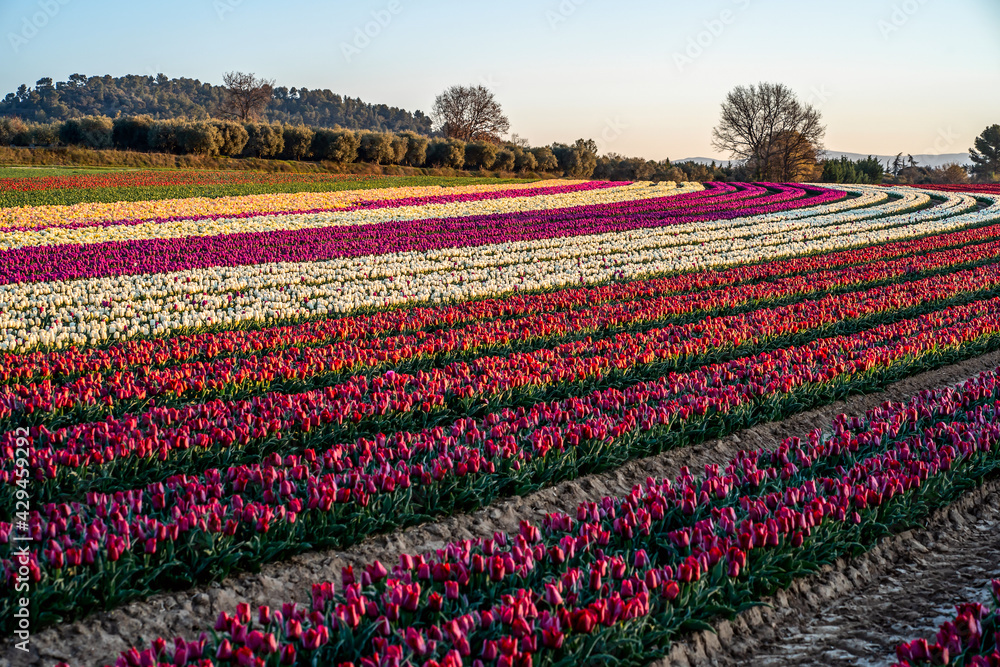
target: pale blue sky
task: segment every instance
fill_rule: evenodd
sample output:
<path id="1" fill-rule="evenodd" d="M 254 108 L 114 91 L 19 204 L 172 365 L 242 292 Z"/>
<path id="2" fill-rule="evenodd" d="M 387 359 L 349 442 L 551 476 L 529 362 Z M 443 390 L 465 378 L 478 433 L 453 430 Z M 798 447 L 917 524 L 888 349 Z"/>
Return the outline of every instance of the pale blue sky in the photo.
<path id="1" fill-rule="evenodd" d="M 731 87 L 763 80 L 784 82 L 821 109 L 828 127 L 826 146 L 835 150 L 892 154 L 965 152 L 986 125 L 1000 122 L 1000 0 L 710 0 L 706 1 L 654 0 L 447 0 L 332 0 L 0 0 L 0 95 L 47 75 L 63 81 L 71 74 L 168 74 L 218 83 L 226 70 L 252 71 L 290 87 L 326 88 L 361 99 L 429 112 L 435 95 L 452 83 L 483 83 L 494 89 L 510 118 L 513 130 L 537 145 L 592 136 L 606 150 L 651 158 L 715 156 L 709 144 L 722 98 Z"/>

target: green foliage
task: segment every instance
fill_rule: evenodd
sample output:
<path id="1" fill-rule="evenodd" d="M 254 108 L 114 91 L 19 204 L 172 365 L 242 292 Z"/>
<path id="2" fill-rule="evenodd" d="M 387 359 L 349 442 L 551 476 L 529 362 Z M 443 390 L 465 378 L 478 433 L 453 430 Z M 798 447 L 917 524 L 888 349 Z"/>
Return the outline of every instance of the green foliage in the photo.
<path id="1" fill-rule="evenodd" d="M 492 170 L 508 172 L 515 170 L 516 158 L 514 151 L 508 148 L 501 148 L 498 152 L 492 166 Z"/>
<path id="2" fill-rule="evenodd" d="M 557 143 L 552 145 L 552 151 L 558 161 L 558 167 L 567 177 L 578 178 L 590 178 L 597 165 L 597 146 L 593 140 L 585 140 L 581 138 L 572 145 L 561 144 Z"/>
<path id="3" fill-rule="evenodd" d="M 427 153 L 429 142 L 427 137 L 411 132 L 407 132 L 403 133 L 407 140 L 407 146 L 405 155 L 399 163 L 415 167 L 424 165 L 427 160 Z"/>
<path id="4" fill-rule="evenodd" d="M 180 127 L 183 121 L 169 120 L 158 120 L 151 124 L 148 137 L 148 142 L 150 150 L 158 152 L 171 153 L 178 153 L 180 145 L 179 137 Z"/>
<path id="5" fill-rule="evenodd" d="M 112 144 L 112 120 L 105 116 L 86 116 L 79 118 L 71 119 L 64 122 L 59 129 L 59 141 L 65 144 L 73 144 L 95 149 L 103 149 L 110 148 Z"/>
<path id="6" fill-rule="evenodd" d="M 186 122 L 179 125 L 177 134 L 179 151 L 185 154 L 207 155 L 211 156 L 219 155 L 224 142 L 221 132 L 215 125 L 205 122 Z"/>
<path id="7" fill-rule="evenodd" d="M 223 155 L 232 156 L 237 156 L 241 154 L 249 139 L 249 135 L 244 126 L 237 122 L 221 120 L 216 120 L 211 123 L 219 133 L 220 143 L 218 152 Z"/>
<path id="8" fill-rule="evenodd" d="M 426 165 L 434 167 L 443 167 L 457 169 L 461 169 L 465 164 L 465 157 L 466 147 L 463 141 L 455 139 L 434 139 L 429 142 L 427 150 L 427 160 Z"/>
<path id="9" fill-rule="evenodd" d="M 358 161 L 381 165 L 393 163 L 395 156 L 391 137 L 383 133 L 369 132 L 361 133 L 360 140 L 360 144 L 358 152 Z"/>
<path id="10" fill-rule="evenodd" d="M 529 149 L 536 161 L 536 166 L 537 170 L 545 172 L 552 172 L 559 168 L 559 164 L 557 159 L 551 148 L 545 146 Z"/>
<path id="11" fill-rule="evenodd" d="M 282 126 L 265 123 L 246 123 L 244 126 L 248 134 L 248 140 L 243 150 L 242 155 L 247 157 L 272 158 L 280 154 L 284 148 L 284 135 Z"/>
<path id="12" fill-rule="evenodd" d="M 103 115 L 107 116 L 147 114 L 155 119 L 186 118 L 204 121 L 212 116 L 225 100 L 225 88 L 194 79 L 128 75 L 122 77 L 100 76 L 87 77 L 76 73 L 69 82 L 53 83 L 50 78 L 40 80 L 34 89 L 24 85 L 0 100 L 0 116 L 18 116 L 26 121 L 64 120 L 87 115 Z M 431 131 L 431 119 L 419 111 L 415 112 L 338 95 L 328 90 L 276 87 L 270 103 L 262 114 L 262 121 L 321 127 L 339 127 L 399 132 L 407 130 L 427 134 Z"/>
<path id="13" fill-rule="evenodd" d="M 120 150 L 147 151 L 151 149 L 150 138 L 150 131 L 155 119 L 148 115 L 140 115 L 138 116 L 122 116 L 114 119 L 112 129 L 112 143 L 114 147 Z"/>
<path id="14" fill-rule="evenodd" d="M 821 182 L 839 183 L 880 184 L 884 176 L 883 166 L 879 160 L 871 156 L 855 161 L 850 160 L 844 155 L 838 160 L 824 160 Z"/>
<path id="15" fill-rule="evenodd" d="M 303 160 L 310 156 L 315 133 L 312 129 L 302 125 L 284 125 L 283 132 L 284 147 L 279 156 L 283 159 L 290 160 Z"/>
<path id="16" fill-rule="evenodd" d="M 492 169 L 500 148 L 495 144 L 483 141 L 476 141 L 465 144 L 464 164 L 467 169 Z"/>
<path id="17" fill-rule="evenodd" d="M 354 162 L 357 158 L 361 139 L 353 132 L 348 130 L 317 129 L 313 137 L 311 151 L 315 160 L 327 160 L 343 164 Z"/>
<path id="18" fill-rule="evenodd" d="M 537 169 L 538 164 L 534 154 L 528 150 L 515 146 L 510 148 L 515 155 L 514 169 L 520 172 L 531 172 Z"/>
<path id="19" fill-rule="evenodd" d="M 970 158 L 973 163 L 972 174 L 979 180 L 990 182 L 1000 181 L 1000 124 L 995 124 L 988 127 L 976 138 L 974 148 L 970 150 Z"/>

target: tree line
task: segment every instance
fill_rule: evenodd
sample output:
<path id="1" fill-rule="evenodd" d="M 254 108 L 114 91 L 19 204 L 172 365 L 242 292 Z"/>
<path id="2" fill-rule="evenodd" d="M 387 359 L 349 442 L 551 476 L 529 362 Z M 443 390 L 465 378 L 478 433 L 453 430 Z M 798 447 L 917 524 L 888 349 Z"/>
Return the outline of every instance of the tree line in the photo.
<path id="1" fill-rule="evenodd" d="M 340 164 L 362 162 L 371 164 L 511 172 L 539 172 L 556 173 L 575 178 L 591 178 L 597 163 L 597 148 L 593 141 L 581 139 L 572 144 L 555 143 L 549 146 L 529 147 L 523 142 L 464 141 L 447 137 L 431 137 L 408 131 L 399 133 L 362 131 L 340 128 L 316 128 L 307 126 L 221 119 L 196 120 L 158 119 L 144 116 L 88 116 L 50 123 L 29 123 L 16 118 L 0 118 L 0 145 L 27 146 L 77 146 L 97 150 L 108 149 L 188 155 L 247 157 L 271 159 L 327 161 Z"/>
<path id="2" fill-rule="evenodd" d="M 33 88 L 23 84 L 0 101 L 0 116 L 16 116 L 27 122 L 52 122 L 87 116 L 148 115 L 156 119 L 186 118 L 200 121 L 216 116 L 225 103 L 229 88 L 186 78 L 168 78 L 163 73 L 155 76 L 129 75 L 120 77 L 73 74 L 65 81 L 54 82 L 50 77 L 39 79 Z M 420 111 L 411 112 L 400 108 L 364 102 L 360 99 L 343 96 L 326 89 L 291 88 L 272 85 L 268 102 L 260 117 L 264 122 L 323 127 L 339 126 L 350 129 L 400 132 L 407 131 L 430 134 L 432 120 Z"/>

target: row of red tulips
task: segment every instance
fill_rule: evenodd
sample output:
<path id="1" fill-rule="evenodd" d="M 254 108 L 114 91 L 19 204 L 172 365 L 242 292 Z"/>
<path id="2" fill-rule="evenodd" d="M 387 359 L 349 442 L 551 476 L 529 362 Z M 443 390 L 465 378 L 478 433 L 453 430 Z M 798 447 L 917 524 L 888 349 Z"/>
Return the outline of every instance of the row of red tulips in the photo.
<path id="1" fill-rule="evenodd" d="M 723 467 L 711 466 L 698 478 L 685 471 L 674 482 L 651 480 L 625 497 L 580 504 L 574 515 L 548 514 L 540 526 L 523 520 L 518 534 L 452 543 L 430 555 L 403 555 L 391 569 L 376 560 L 360 569 L 345 568 L 340 581 L 314 584 L 311 604 L 239 605 L 231 613 L 221 612 L 213 629 L 197 638 L 158 639 L 120 655 L 116 667 L 241 665 L 254 667 L 319 664 L 358 667 L 421 665 L 425 667 L 558 665 L 614 659 L 616 664 L 643 665 L 667 652 L 673 639 L 758 602 L 761 597 L 843 555 L 871 545 L 888 532 L 908 527 L 1000 468 L 1000 378 L 994 370 L 953 389 L 923 394 L 904 404 L 888 404 L 857 420 L 835 419 L 831 436 L 814 430 L 807 446 L 793 438 L 775 452 L 742 453 Z M 976 632 L 966 617 L 954 633 L 965 642 Z"/>
<path id="2" fill-rule="evenodd" d="M 156 369 L 138 368 L 107 373 L 96 371 L 68 382 L 46 380 L 0 387 L 0 422 L 6 429 L 41 423 L 78 423 L 130 412 L 154 400 L 160 405 L 175 405 L 183 401 L 240 398 L 267 391 L 301 391 L 335 384 L 351 374 L 369 374 L 382 367 L 407 372 L 443 365 L 459 359 L 533 351 L 595 334 L 605 336 L 649 327 L 671 320 L 705 317 L 794 300 L 807 295 L 829 293 L 996 261 L 1000 256 L 1000 240 L 911 256 L 780 278 L 770 282 L 747 284 L 686 294 L 654 297 L 629 302 L 613 301 L 579 309 L 534 314 L 513 319 L 493 320 L 440 331 L 411 333 L 336 342 L 316 347 L 288 348 L 249 357 L 228 357 L 209 362 L 195 361 Z"/>
<path id="3" fill-rule="evenodd" d="M 85 502 L 51 503 L 32 513 L 28 521 L 34 546 L 26 564 L 34 580 L 33 602 L 49 622 L 156 590 L 224 576 L 230 569 L 267 561 L 316 546 L 349 544 L 369 534 L 436 514 L 485 505 L 499 494 L 524 493 L 559 480 L 618 465 L 629 459 L 781 417 L 810 405 L 834 400 L 854 391 L 869 390 L 913 372 L 996 348 L 1000 340 L 1000 298 L 854 334 L 725 363 L 622 390 L 610 390 L 523 410 L 509 410 L 415 433 L 402 433 L 284 457 L 274 454 L 263 463 L 211 470 L 198 477 L 177 476 L 149 486 L 110 494 L 88 493 Z M 15 576 L 12 554 L 4 558 L 5 579 Z M 12 524 L 0 524 L 0 542 L 8 542 Z"/>
<path id="4" fill-rule="evenodd" d="M 810 301 L 596 340 L 584 339 L 529 353 L 485 357 L 409 374 L 388 371 L 378 377 L 356 376 L 338 385 L 291 395 L 273 393 L 232 401 L 215 400 L 178 407 L 152 407 L 141 413 L 49 430 L 45 425 L 32 427 L 27 462 L 35 481 L 31 489 L 38 499 L 62 497 L 66 493 L 119 488 L 123 482 L 157 481 L 174 472 L 196 472 L 210 466 L 237 463 L 271 449 L 286 452 L 363 435 L 385 434 L 397 429 L 433 425 L 504 407 L 529 406 L 535 402 L 575 395 L 582 390 L 624 387 L 674 371 L 836 333 L 857 331 L 880 321 L 889 321 L 1000 290 L 1000 265 L 992 265 Z M 0 493 L 9 502 L 16 479 L 13 454 L 17 433 L 9 430 L 0 439 L 8 460 L 0 463 L 0 479 L 7 483 Z"/>

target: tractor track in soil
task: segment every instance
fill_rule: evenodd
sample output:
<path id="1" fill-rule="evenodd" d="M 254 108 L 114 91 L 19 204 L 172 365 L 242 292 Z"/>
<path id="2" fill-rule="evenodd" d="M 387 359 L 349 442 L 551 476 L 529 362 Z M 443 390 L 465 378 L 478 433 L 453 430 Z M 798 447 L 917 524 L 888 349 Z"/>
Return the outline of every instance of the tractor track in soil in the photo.
<path id="1" fill-rule="evenodd" d="M 219 611 L 232 612 L 238 602 L 249 601 L 252 606 L 290 601 L 309 602 L 312 583 L 338 579 L 342 566 L 364 564 L 374 559 L 393 564 L 401 553 L 424 553 L 444 546 L 447 542 L 491 535 L 496 531 L 516 532 L 520 519 L 540 519 L 549 511 L 573 511 L 579 503 L 626 493 L 649 477 L 674 477 L 682 465 L 697 469 L 706 464 L 725 462 L 739 450 L 774 446 L 786 437 L 802 435 L 819 426 L 827 426 L 835 414 L 859 415 L 885 401 L 903 401 L 922 390 L 952 385 L 1000 365 L 999 351 L 906 378 L 877 393 L 856 395 L 830 405 L 800 413 L 782 421 L 762 424 L 723 438 L 630 462 L 615 470 L 568 481 L 524 497 L 511 497 L 471 514 L 463 514 L 369 538 L 345 550 L 328 550 L 305 553 L 286 560 L 264 565 L 259 573 L 243 573 L 207 586 L 176 592 L 164 592 L 74 621 L 45 629 L 32 636 L 29 654 L 13 650 L 9 642 L 0 658 L 0 667 L 47 666 L 63 660 L 75 665 L 112 665 L 118 653 L 132 646 L 145 646 L 157 636 L 195 638 L 203 630 L 211 628 Z M 670 664 L 723 664 L 725 650 L 707 659 L 705 644 L 714 641 L 698 636 L 689 644 L 676 644 Z M 743 655 L 736 664 L 753 664 L 734 644 L 732 656 Z M 760 662 L 761 665 L 798 664 L 794 662 Z"/>

